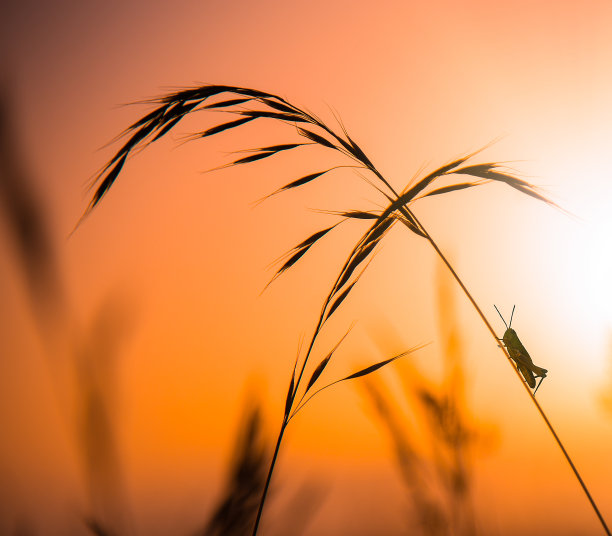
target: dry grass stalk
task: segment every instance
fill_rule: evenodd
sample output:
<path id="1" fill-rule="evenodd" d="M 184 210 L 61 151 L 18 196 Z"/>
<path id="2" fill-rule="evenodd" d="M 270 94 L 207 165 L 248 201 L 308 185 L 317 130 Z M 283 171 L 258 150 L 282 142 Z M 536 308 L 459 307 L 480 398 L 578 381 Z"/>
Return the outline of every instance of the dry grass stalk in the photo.
<path id="1" fill-rule="evenodd" d="M 414 214 L 412 204 L 423 197 L 448 194 L 494 182 L 499 182 L 549 205 L 557 206 L 539 192 L 535 186 L 501 169 L 498 163 L 468 164 L 478 151 L 441 166 L 413 184 L 409 183 L 402 192 L 397 192 L 379 171 L 341 124 L 339 131 L 333 129 L 314 115 L 290 103 L 278 95 L 242 87 L 219 85 L 206 85 L 177 91 L 149 101 L 157 107 L 121 133 L 127 140 L 93 181 L 95 191 L 83 217 L 87 216 L 100 202 L 115 182 L 130 155 L 163 137 L 189 113 L 208 108 L 221 109 L 239 118 L 194 134 L 191 139 L 205 138 L 259 119 L 271 119 L 294 126 L 299 136 L 326 150 L 332 150 L 349 159 L 356 167 L 368 173 L 379 183 L 375 186 L 389 204 L 377 216 L 368 219 L 373 222 L 349 255 L 324 303 L 312 337 L 299 367 L 294 370 L 287 396 L 287 404 L 262 501 L 253 533 L 256 534 L 266 492 L 282 438 L 297 397 L 299 388 L 316 340 L 325 323 L 346 299 L 363 272 L 355 275 L 358 268 L 366 266 L 377 246 L 395 222 L 399 221 L 411 231 L 429 242 L 465 293 L 497 344 L 498 338 L 486 317 L 434 240 Z M 551 424 L 527 384 L 522 383 L 572 469 L 607 534 L 610 532 L 587 488 Z M 282 150 L 293 150 L 303 145 L 299 142 L 257 149 L 252 156 L 236 160 L 232 164 L 248 163 L 270 157 Z M 333 228 L 328 228 L 318 236 L 313 235 L 295 249 L 293 255 L 278 272 L 281 273 L 297 262 L 320 239 Z M 330 168 L 293 180 L 274 193 L 290 190 L 310 183 L 334 168 Z M 457 175 L 474 177 L 474 181 L 457 183 L 436 188 L 441 179 Z M 364 212 L 343 212 L 343 219 L 364 220 Z M 502 347 L 502 351 L 522 382 L 520 372 L 515 367 L 506 349 Z M 209 103 L 222 95 L 230 99 Z"/>

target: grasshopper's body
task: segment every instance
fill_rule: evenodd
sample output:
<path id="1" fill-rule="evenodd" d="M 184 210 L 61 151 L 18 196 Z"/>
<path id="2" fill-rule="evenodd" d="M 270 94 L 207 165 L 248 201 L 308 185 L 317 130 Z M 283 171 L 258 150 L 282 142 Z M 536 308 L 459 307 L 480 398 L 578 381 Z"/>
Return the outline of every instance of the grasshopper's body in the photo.
<path id="1" fill-rule="evenodd" d="M 536 377 L 545 378 L 548 371 L 533 364 L 531 357 L 519 339 L 514 329 L 508 328 L 504 334 L 502 340 L 507 349 L 510 356 L 515 362 L 519 370 L 525 379 L 527 383 L 532 389 L 536 387 Z"/>
<path id="2" fill-rule="evenodd" d="M 510 327 L 514 310 L 514 307 L 511 315 L 510 326 L 506 324 L 507 328 L 501 340 L 506 348 L 510 357 L 511 357 L 530 388 L 537 390 L 536 383 L 536 378 L 541 378 L 540 383 L 547 375 L 547 370 L 534 364 L 529 354 L 521 342 L 515 330 Z M 495 307 L 500 315 L 499 310 Z M 502 316 L 502 320 L 505 322 Z"/>

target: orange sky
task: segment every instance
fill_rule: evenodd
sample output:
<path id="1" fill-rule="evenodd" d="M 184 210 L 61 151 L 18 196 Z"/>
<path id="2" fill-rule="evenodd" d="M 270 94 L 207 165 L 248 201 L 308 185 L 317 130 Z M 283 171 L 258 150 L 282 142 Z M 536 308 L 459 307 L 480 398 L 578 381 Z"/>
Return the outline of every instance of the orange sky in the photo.
<path id="1" fill-rule="evenodd" d="M 68 364 L 56 362 L 92 324 L 103 303 L 116 303 L 127 323 L 117 356 L 119 444 L 134 524 L 139 534 L 164 534 L 180 518 L 188 531 L 199 523 L 217 494 L 248 384 L 262 390 L 270 434 L 276 431 L 299 338 L 310 334 L 326 292 L 361 229 L 345 227 L 308 254 L 298 266 L 260 295 L 273 273 L 270 262 L 334 218 L 313 211 L 375 208 L 382 199 L 357 177 L 337 172 L 318 185 L 253 206 L 253 202 L 293 179 L 335 162 L 314 151 L 206 174 L 199 173 L 227 162 L 229 151 L 285 142 L 293 132 L 263 125 L 180 146 L 180 135 L 211 126 L 218 116 L 200 114 L 184 122 L 174 134 L 130 160 L 112 191 L 72 237 L 66 238 L 87 205 L 86 182 L 113 154 L 113 148 L 100 148 L 148 109 L 119 105 L 199 82 L 242 85 L 278 94 L 332 122 L 334 111 L 392 184 L 401 189 L 421 166 L 431 169 L 499 138 L 476 161 L 504 161 L 574 215 L 570 216 L 497 185 L 425 200 L 413 208 L 448 255 L 497 330 L 503 330 L 492 303 L 506 314 L 517 304 L 513 323 L 535 361 L 551 371 L 537 395 L 576 461 L 605 516 L 612 519 L 611 417 L 602 410 L 597 397 L 612 385 L 608 346 L 612 315 L 610 231 L 612 116 L 612 5 L 607 1 L 567 2 L 237 2 L 153 1 L 124 4 L 28 1 L 11 8 L 2 33 L 5 85 L 12 98 L 16 137 L 48 219 L 67 296 L 70 327 L 53 344 L 39 333 L 7 225 L 0 218 L 0 354 L 3 358 L 1 423 L 8 432 L 0 450 L 1 532 L 26 519 L 37 530 L 72 523 L 88 503 L 71 421 L 75 394 L 66 387 Z M 477 420 L 495 426 L 500 442 L 477 463 L 476 511 L 486 534 L 600 534 L 595 517 L 531 403 L 464 297 L 457 295 L 460 325 L 466 344 L 471 404 Z M 326 501 L 306 534 L 362 534 L 382 519 L 390 534 L 401 533 L 405 502 L 386 439 L 359 389 L 347 384 L 325 392 L 291 424 L 277 479 L 291 491 L 310 477 L 326 486 Z M 437 259 L 422 240 L 395 229 L 322 340 L 318 359 L 356 319 L 359 323 L 327 373 L 332 380 L 409 346 L 434 341 L 413 359 L 434 377 L 441 372 L 433 280 Z M 377 341 L 379 332 L 402 334 Z M 382 374 L 390 383 L 398 380 L 388 370 Z M 273 514 L 266 528 L 275 535 Z"/>

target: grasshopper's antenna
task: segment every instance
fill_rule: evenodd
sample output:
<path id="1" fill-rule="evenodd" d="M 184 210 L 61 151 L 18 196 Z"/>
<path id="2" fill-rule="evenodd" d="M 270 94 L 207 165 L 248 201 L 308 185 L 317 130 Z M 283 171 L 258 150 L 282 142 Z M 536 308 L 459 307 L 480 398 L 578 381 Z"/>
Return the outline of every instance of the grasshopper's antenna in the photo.
<path id="1" fill-rule="evenodd" d="M 513 316 L 515 308 L 515 305 L 513 305 L 513 307 L 510 320 L 509 327 L 511 327 Z"/>
<path id="2" fill-rule="evenodd" d="M 494 303 L 494 307 L 498 313 L 507 329 L 508 329 L 508 325 L 501 314 L 499 310 Z M 514 312 L 514 309 L 513 310 Z"/>
<path id="3" fill-rule="evenodd" d="M 544 378 L 545 377 L 541 377 L 539 382 L 535 389 L 533 394 L 535 398 L 535 395 Z"/>

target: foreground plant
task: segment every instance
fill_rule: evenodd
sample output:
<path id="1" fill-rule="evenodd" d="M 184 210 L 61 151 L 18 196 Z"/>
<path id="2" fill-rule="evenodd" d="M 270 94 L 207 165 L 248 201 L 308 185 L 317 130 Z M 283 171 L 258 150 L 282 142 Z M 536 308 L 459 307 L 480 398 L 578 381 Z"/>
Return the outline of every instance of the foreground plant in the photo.
<path id="1" fill-rule="evenodd" d="M 326 322 L 347 297 L 360 277 L 378 244 L 395 223 L 399 222 L 418 236 L 428 241 L 456 280 L 521 381 L 580 483 L 606 533 L 610 532 L 587 488 L 544 412 L 513 362 L 506 348 L 498 344 L 499 339 L 482 311 L 432 237 L 418 219 L 412 209 L 413 202 L 426 197 L 445 194 L 494 182 L 499 182 L 550 205 L 557 206 L 539 193 L 533 185 L 512 175 L 495 162 L 467 164 L 476 153 L 470 154 L 442 166 L 398 192 L 393 188 L 343 126 L 336 131 L 314 115 L 273 94 L 247 88 L 221 85 L 206 85 L 173 92 L 147 102 L 157 107 L 121 133 L 127 140 L 94 180 L 95 192 L 83 217 L 87 216 L 100 202 L 114 183 L 130 155 L 160 139 L 190 113 L 206 109 L 226 111 L 237 118 L 192 135 L 192 140 L 208 137 L 260 119 L 268 119 L 295 126 L 299 141 L 263 147 L 253 150 L 252 154 L 238 158 L 228 165 L 248 164 L 308 145 L 338 152 L 352 164 L 322 170 L 297 178 L 275 191 L 271 195 L 304 186 L 341 167 L 353 167 L 367 172 L 375 181 L 371 183 L 385 199 L 386 209 L 375 211 L 347 211 L 337 213 L 341 218 L 338 223 L 315 233 L 296 246 L 275 277 L 289 269 L 309 251 L 312 246 L 341 223 L 348 220 L 366 220 L 371 224 L 349 255 L 324 302 L 312 337 L 299 367 L 297 359 L 288 391 L 284 415 L 253 532 L 257 532 L 270 481 L 285 430 L 290 420 L 303 406 L 303 401 L 329 361 L 331 353 L 316 367 L 305 389 L 300 391 L 306 369 L 317 338 Z M 440 186 L 441 181 L 451 176 L 468 177 L 467 181 Z M 379 368 L 391 360 L 374 366 Z"/>

